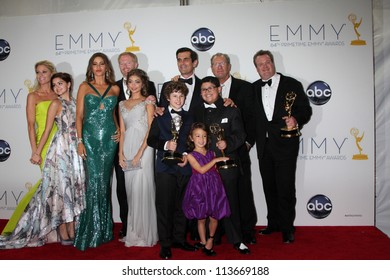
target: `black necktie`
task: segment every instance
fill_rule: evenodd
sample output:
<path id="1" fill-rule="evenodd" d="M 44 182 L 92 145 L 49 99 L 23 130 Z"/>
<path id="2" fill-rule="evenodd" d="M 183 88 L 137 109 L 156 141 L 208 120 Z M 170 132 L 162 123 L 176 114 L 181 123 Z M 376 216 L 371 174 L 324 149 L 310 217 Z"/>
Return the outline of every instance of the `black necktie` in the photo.
<path id="1" fill-rule="evenodd" d="M 262 81 L 261 84 L 262 87 L 264 87 L 267 83 L 269 87 L 270 86 L 272 85 L 272 79 L 267 80 L 269 81 Z"/>
<path id="2" fill-rule="evenodd" d="M 173 113 L 177 114 L 181 116 L 182 115 L 182 111 L 177 111 L 173 109 L 172 108 L 170 112 L 173 114 Z"/>
<path id="3" fill-rule="evenodd" d="M 186 79 L 180 78 L 179 77 L 179 81 L 186 83 L 190 85 L 192 85 L 193 81 L 193 79 L 191 78 Z"/>

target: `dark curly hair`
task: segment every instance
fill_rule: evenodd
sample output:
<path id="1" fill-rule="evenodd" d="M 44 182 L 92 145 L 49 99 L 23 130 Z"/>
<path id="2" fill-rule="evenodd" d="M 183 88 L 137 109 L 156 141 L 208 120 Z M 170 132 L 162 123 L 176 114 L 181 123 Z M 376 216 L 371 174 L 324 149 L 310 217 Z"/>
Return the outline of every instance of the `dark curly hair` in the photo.
<path id="1" fill-rule="evenodd" d="M 105 66 L 106 64 L 105 82 L 110 85 L 115 85 L 115 74 L 110 59 L 103 53 L 97 52 L 99 53 L 94 53 L 90 58 L 88 64 L 86 73 L 86 77 L 85 81 L 90 82 L 94 80 L 94 77 L 92 69 L 94 61 L 95 58 L 99 57 L 103 59 Z"/>
<path id="2" fill-rule="evenodd" d="M 189 95 L 188 94 L 188 89 L 186 85 L 183 82 L 179 81 L 170 81 L 166 87 L 165 86 L 164 91 L 163 93 L 166 98 L 169 99 L 170 94 L 174 92 L 180 92 L 185 96 Z"/>

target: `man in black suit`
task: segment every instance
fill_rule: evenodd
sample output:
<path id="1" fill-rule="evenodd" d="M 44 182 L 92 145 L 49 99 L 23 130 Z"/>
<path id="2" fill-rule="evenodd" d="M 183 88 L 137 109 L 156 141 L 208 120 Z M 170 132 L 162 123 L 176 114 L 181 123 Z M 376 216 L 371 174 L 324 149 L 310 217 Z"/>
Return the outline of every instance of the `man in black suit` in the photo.
<path id="1" fill-rule="evenodd" d="M 295 233 L 294 222 L 296 214 L 295 208 L 296 204 L 296 190 L 295 181 L 297 160 L 299 149 L 299 136 L 281 137 L 281 128 L 287 127 L 293 131 L 298 131 L 311 119 L 312 109 L 301 83 L 295 79 L 276 72 L 273 54 L 266 50 L 260 50 L 253 57 L 254 64 L 261 79 L 254 82 L 256 117 L 256 137 L 257 153 L 267 207 L 267 227 L 258 233 L 264 235 L 279 231 L 282 231 L 282 242 L 291 244 L 295 239 Z M 291 108 L 291 117 L 286 110 L 286 97 L 287 93 L 295 93 L 296 97 Z"/>
<path id="2" fill-rule="evenodd" d="M 222 220 L 223 226 L 229 241 L 240 253 L 245 254 L 251 253 L 248 248 L 244 243 L 241 230 L 238 189 L 239 167 L 239 157 L 238 150 L 244 144 L 246 136 L 241 116 L 240 110 L 236 107 L 225 107 L 223 99 L 220 95 L 221 87 L 218 78 L 209 76 L 202 79 L 201 84 L 201 92 L 204 103 L 198 106 L 195 111 L 194 116 L 194 121 L 204 123 L 209 128 L 215 124 L 223 130 L 223 136 L 221 141 L 218 135 L 210 133 L 210 149 L 214 151 L 217 157 L 222 156 L 222 149 L 228 158 L 237 162 L 238 167 L 224 168 L 220 168 L 219 170 L 225 189 L 228 199 L 231 211 L 231 215 Z"/>
<path id="3" fill-rule="evenodd" d="M 117 183 L 117 195 L 119 206 L 119 215 L 122 223 L 122 227 L 119 233 L 119 239 L 123 239 L 124 236 L 126 236 L 127 226 L 128 208 L 126 191 L 125 184 L 124 173 L 122 169 L 119 165 L 118 153 L 115 154 L 114 163 L 115 171 Z M 120 89 L 120 93 L 118 97 L 118 103 L 123 100 L 127 100 L 129 97 L 129 92 L 127 89 L 126 78 L 128 73 L 132 70 L 138 68 L 138 59 L 136 55 L 130 52 L 124 52 L 119 55 L 118 60 L 119 67 L 122 74 L 122 78 L 116 82 Z M 156 97 L 156 89 L 154 83 L 150 80 L 147 87 L 149 95 Z M 117 108 L 116 113 L 119 123 L 119 118 L 118 105 Z"/>
<path id="4" fill-rule="evenodd" d="M 156 200 L 157 224 L 160 247 L 160 257 L 163 259 L 168 259 L 172 257 L 171 247 L 175 248 L 179 248 L 186 251 L 194 251 L 197 249 L 186 242 L 186 227 L 187 221 L 182 209 L 182 202 L 188 181 L 191 175 L 191 167 L 186 161 L 179 163 L 170 163 L 162 160 L 166 151 L 175 151 L 179 153 L 184 153 L 187 149 L 186 141 L 193 121 L 192 115 L 182 109 L 188 90 L 186 86 L 181 82 L 177 82 L 171 81 L 165 88 L 163 94 L 169 103 L 167 108 L 162 115 L 155 118 L 152 123 L 147 141 L 148 145 L 157 150 L 157 156 L 155 164 Z M 179 132 L 177 140 L 173 140 L 172 129 L 172 121 L 179 118 L 182 122 L 176 128 Z"/>
<path id="5" fill-rule="evenodd" d="M 246 135 L 245 143 L 238 149 L 240 163 L 239 186 L 239 196 L 240 210 L 241 228 L 245 244 L 256 244 L 255 232 L 255 228 L 257 221 L 257 214 L 253 194 L 251 176 L 251 162 L 249 153 L 251 148 L 255 143 L 255 134 L 254 112 L 253 108 L 254 98 L 252 84 L 246 81 L 234 77 L 230 74 L 231 68 L 230 58 L 227 54 L 217 53 L 211 57 L 211 69 L 214 75 L 220 82 L 222 89 L 221 95 L 223 99 L 230 98 L 240 110 L 244 124 Z"/>
<path id="6" fill-rule="evenodd" d="M 198 65 L 198 54 L 191 49 L 186 47 L 181 47 L 176 52 L 176 58 L 178 69 L 181 74 L 177 77 L 179 81 L 181 81 L 185 83 L 188 89 L 188 94 L 184 104 L 182 108 L 192 114 L 194 109 L 198 105 L 202 103 L 200 88 L 200 80 L 195 74 L 195 70 Z M 168 106 L 168 102 L 165 96 L 161 94 L 159 102 L 159 108 L 165 108 Z M 165 88 L 170 82 L 165 82 L 162 87 L 161 92 L 164 93 Z M 176 80 L 176 78 L 173 79 Z"/>

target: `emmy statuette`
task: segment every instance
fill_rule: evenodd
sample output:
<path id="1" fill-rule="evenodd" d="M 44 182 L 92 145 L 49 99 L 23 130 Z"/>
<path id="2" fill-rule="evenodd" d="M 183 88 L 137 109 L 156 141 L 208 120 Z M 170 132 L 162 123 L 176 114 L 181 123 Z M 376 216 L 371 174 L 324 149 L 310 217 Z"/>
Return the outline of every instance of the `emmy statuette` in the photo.
<path id="1" fill-rule="evenodd" d="M 211 133 L 215 136 L 218 141 L 223 140 L 224 140 L 224 130 L 216 123 L 212 123 L 209 128 Z M 217 168 L 222 169 L 226 169 L 230 168 L 237 167 L 237 163 L 232 159 L 228 159 L 230 160 L 221 161 L 216 163 Z M 224 150 L 221 150 L 222 156 L 225 157 L 225 155 Z"/>
<path id="2" fill-rule="evenodd" d="M 163 155 L 162 162 L 168 164 L 173 165 L 178 163 L 183 162 L 183 156 L 182 154 L 175 151 L 165 151 Z M 177 142 L 177 140 L 179 136 L 179 130 L 182 124 L 181 116 L 175 116 L 171 121 L 171 125 L 172 141 Z"/>
<path id="3" fill-rule="evenodd" d="M 297 137 L 301 135 L 298 125 L 292 128 L 286 127 L 281 128 L 281 137 L 286 138 L 288 138 Z M 292 107 L 295 101 L 296 95 L 296 93 L 292 92 L 290 92 L 286 94 L 285 101 L 285 109 L 290 119 L 291 115 Z"/>

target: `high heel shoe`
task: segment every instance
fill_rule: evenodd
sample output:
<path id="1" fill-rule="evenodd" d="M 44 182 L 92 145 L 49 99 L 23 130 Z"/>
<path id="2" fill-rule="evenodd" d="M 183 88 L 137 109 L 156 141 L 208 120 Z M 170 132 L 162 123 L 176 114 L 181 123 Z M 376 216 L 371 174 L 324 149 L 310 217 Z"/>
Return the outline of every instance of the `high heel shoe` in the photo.
<path id="1" fill-rule="evenodd" d="M 209 249 L 206 248 L 207 243 L 205 246 L 204 244 L 204 246 L 202 250 L 203 250 L 203 251 L 206 255 L 207 256 L 215 256 L 216 254 L 216 253 L 213 249 L 213 241 L 212 243 L 212 247 Z M 210 236 L 209 239 L 214 239 L 214 236 Z"/>
<path id="2" fill-rule="evenodd" d="M 67 239 L 65 240 L 61 239 L 61 245 L 66 246 L 73 245 L 73 240 L 71 239 Z"/>

